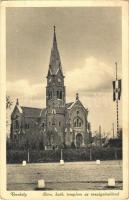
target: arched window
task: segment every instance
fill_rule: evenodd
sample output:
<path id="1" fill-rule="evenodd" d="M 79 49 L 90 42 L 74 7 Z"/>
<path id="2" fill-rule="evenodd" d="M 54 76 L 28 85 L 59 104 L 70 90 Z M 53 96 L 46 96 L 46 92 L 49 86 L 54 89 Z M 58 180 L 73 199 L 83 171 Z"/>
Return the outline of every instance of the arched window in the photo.
<path id="1" fill-rule="evenodd" d="M 29 124 L 27 122 L 25 125 L 25 129 L 29 129 Z"/>
<path id="2" fill-rule="evenodd" d="M 20 128 L 19 127 L 19 124 L 17 119 L 16 121 L 16 129 Z"/>
<path id="3" fill-rule="evenodd" d="M 44 121 L 41 126 L 43 129 L 44 127 Z"/>
<path id="4" fill-rule="evenodd" d="M 50 91 L 50 99 L 52 99 L 52 91 Z"/>
<path id="5" fill-rule="evenodd" d="M 57 91 L 57 100 L 59 97 L 59 91 Z"/>
<path id="6" fill-rule="evenodd" d="M 62 91 L 57 91 L 57 99 L 62 99 Z"/>
<path id="7" fill-rule="evenodd" d="M 77 118 L 76 122 L 77 120 L 77 128 L 79 125 L 79 119 Z"/>
<path id="8" fill-rule="evenodd" d="M 49 90 L 48 93 L 48 99 L 51 99 L 51 94 Z"/>
<path id="9" fill-rule="evenodd" d="M 77 111 L 77 116 L 79 113 L 79 111 Z"/>
<path id="10" fill-rule="evenodd" d="M 62 91 L 60 91 L 60 99 L 62 99 Z"/>
<path id="11" fill-rule="evenodd" d="M 74 121 L 74 127 L 81 127 L 82 125 L 82 120 L 78 117 L 79 118 L 75 118 Z"/>

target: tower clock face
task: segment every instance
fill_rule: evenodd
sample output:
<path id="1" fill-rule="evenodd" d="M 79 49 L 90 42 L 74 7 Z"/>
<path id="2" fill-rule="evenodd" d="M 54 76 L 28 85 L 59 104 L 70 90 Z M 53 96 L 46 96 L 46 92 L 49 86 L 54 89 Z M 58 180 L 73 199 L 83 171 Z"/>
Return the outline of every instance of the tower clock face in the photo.
<path id="1" fill-rule="evenodd" d="M 61 80 L 62 79 L 58 78 L 58 82 L 61 82 Z"/>

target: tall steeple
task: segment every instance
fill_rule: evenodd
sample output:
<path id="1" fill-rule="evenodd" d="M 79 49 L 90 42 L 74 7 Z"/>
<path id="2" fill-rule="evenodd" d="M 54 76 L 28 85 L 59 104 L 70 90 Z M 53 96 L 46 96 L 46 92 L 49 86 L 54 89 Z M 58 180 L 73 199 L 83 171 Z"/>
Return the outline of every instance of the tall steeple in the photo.
<path id="1" fill-rule="evenodd" d="M 64 132 L 65 122 L 65 104 L 66 106 L 65 99 L 66 99 L 64 82 L 64 78 L 62 70 L 61 62 L 57 44 L 56 34 L 55 27 L 54 25 L 53 44 L 51 51 L 50 60 L 47 78 L 46 95 L 46 100 L 47 116 L 47 120 L 46 118 L 47 124 L 47 131 L 51 133 L 52 133 L 52 138 L 51 142 L 53 145 L 54 141 L 54 137 L 56 138 L 56 142 L 61 141 L 63 145 L 64 139 L 64 135 L 63 137 Z M 53 130 L 57 130 L 55 131 L 53 133 Z"/>
<path id="2" fill-rule="evenodd" d="M 48 72 L 47 79 L 46 96 L 46 106 L 50 107 L 51 104 L 51 108 L 54 101 L 55 107 L 60 107 L 65 105 L 65 93 L 64 78 L 62 70 L 61 62 L 59 53 L 57 44 L 56 33 L 55 26 L 54 26 L 53 43 L 53 45 L 51 51 L 49 67 Z"/>
<path id="3" fill-rule="evenodd" d="M 56 75 L 60 69 L 61 74 L 63 75 L 61 63 L 60 57 L 57 45 L 56 32 L 56 28 L 54 25 L 54 30 L 53 41 L 53 45 L 51 50 L 50 61 L 49 65 L 48 76 L 49 74 L 52 75 Z"/>

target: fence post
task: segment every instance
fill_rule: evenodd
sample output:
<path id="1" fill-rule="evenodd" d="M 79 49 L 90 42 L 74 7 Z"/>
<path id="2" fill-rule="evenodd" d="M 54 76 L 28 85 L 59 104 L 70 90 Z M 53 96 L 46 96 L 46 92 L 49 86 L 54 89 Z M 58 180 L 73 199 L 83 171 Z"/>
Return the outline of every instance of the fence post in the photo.
<path id="1" fill-rule="evenodd" d="M 115 160 L 117 160 L 117 149 L 115 147 Z"/>
<path id="2" fill-rule="evenodd" d="M 30 155 L 29 150 L 28 148 L 27 155 L 27 160 L 29 164 L 30 161 Z"/>
<path id="3" fill-rule="evenodd" d="M 90 161 L 92 161 L 92 148 L 90 148 Z"/>

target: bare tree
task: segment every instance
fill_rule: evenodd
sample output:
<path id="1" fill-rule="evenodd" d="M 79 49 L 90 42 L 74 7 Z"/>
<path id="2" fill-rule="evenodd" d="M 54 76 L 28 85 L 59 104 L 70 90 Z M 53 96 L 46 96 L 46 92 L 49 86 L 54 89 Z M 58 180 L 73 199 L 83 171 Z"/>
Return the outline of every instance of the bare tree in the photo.
<path id="1" fill-rule="evenodd" d="M 6 109 L 10 109 L 13 103 L 10 98 L 10 96 L 6 96 Z"/>
<path id="2" fill-rule="evenodd" d="M 10 133 L 10 127 L 11 123 L 10 118 L 11 112 L 11 108 L 13 104 L 12 100 L 11 100 L 10 96 L 7 95 L 6 98 L 6 125 L 7 137 L 9 137 Z"/>

